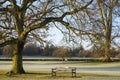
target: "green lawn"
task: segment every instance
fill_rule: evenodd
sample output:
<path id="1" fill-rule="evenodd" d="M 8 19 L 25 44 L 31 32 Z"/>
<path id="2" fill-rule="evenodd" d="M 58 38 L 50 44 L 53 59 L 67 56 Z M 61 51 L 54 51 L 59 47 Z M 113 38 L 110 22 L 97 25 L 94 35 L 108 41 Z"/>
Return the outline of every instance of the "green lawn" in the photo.
<path id="1" fill-rule="evenodd" d="M 83 72 L 77 73 L 77 77 L 76 78 L 72 78 L 70 73 L 59 73 L 58 72 L 57 77 L 53 77 L 51 76 L 51 72 L 47 71 L 27 71 L 27 73 L 25 74 L 14 75 L 10 75 L 10 76 L 4 74 L 8 71 L 0 70 L 0 80 L 120 80 L 120 76 L 114 75 L 107 75 L 101 74 L 91 73 Z"/>

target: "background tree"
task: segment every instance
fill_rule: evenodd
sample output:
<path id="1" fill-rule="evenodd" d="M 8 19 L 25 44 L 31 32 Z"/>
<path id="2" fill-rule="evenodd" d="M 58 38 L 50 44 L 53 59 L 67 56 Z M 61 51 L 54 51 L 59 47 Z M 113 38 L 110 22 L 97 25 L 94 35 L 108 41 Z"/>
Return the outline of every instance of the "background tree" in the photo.
<path id="1" fill-rule="evenodd" d="M 119 30 L 120 32 L 119 23 L 118 25 L 119 21 L 118 18 L 120 7 L 119 9 L 120 4 L 119 6 L 120 1 L 118 0 L 96 0 L 98 1 L 94 1 L 91 5 L 91 6 L 86 9 L 82 12 L 76 13 L 76 16 L 70 16 L 73 18 L 72 22 L 69 20 L 69 16 L 67 20 L 72 23 L 69 26 L 68 26 L 65 24 L 69 30 L 70 30 L 78 36 L 82 36 L 81 38 L 84 40 L 88 40 L 91 45 L 96 47 L 96 49 L 103 49 L 104 53 L 104 56 L 103 61 L 110 61 L 110 50 L 113 46 L 117 46 L 114 44 L 119 43 L 116 39 L 119 39 L 120 34 Z M 73 6 L 75 6 L 74 4 Z M 77 5 L 76 7 L 78 7 Z M 116 18 L 117 16 L 117 20 Z"/>
<path id="2" fill-rule="evenodd" d="M 14 49 L 13 52 L 13 66 L 10 72 L 8 73 L 15 73 L 13 74 L 21 73 L 25 73 L 24 68 L 23 70 L 22 56 L 22 52 L 27 38 L 29 33 L 34 30 L 37 29 L 46 29 L 49 23 L 54 22 L 59 22 L 63 24 L 65 24 L 64 18 L 68 15 L 70 15 L 83 10 L 87 8 L 92 2 L 94 0 L 90 0 L 90 2 L 88 2 L 84 5 L 78 7 L 80 8 L 73 8 L 72 10 L 68 10 L 66 9 L 70 7 L 66 3 L 66 1 L 58 0 L 56 3 L 56 0 L 1 0 L 0 3 L 0 32 L 3 31 L 4 33 L 3 35 L 2 33 L 2 38 L 0 38 L 0 47 L 2 47 L 6 45 L 12 44 Z M 68 4 L 70 5 L 72 5 L 73 4 Z M 61 12 L 59 11 L 62 10 Z"/>
<path id="3" fill-rule="evenodd" d="M 3 50 L 3 54 L 12 56 L 14 54 L 12 54 L 14 49 L 13 46 L 14 45 L 8 45 L 4 47 Z"/>
<path id="4" fill-rule="evenodd" d="M 104 56 L 104 52 L 105 54 L 104 48 L 101 48 L 97 46 L 98 47 L 94 46 L 90 49 L 91 52 L 91 56 L 95 58 L 103 58 Z M 99 49 L 98 50 L 98 48 L 99 48 Z"/>
<path id="5" fill-rule="evenodd" d="M 53 52 L 58 48 L 51 44 L 52 45 L 49 45 L 47 44 L 44 48 L 43 51 L 43 55 L 46 56 L 52 56 Z"/>
<path id="6" fill-rule="evenodd" d="M 38 45 L 36 44 L 32 42 L 33 43 L 27 43 L 24 48 L 23 51 L 23 55 L 28 56 L 42 56 L 43 54 L 43 50 L 40 46 L 36 46 Z"/>
<path id="7" fill-rule="evenodd" d="M 79 56 L 80 55 L 83 50 L 84 52 L 84 50 L 83 46 L 79 46 L 81 47 L 77 47 L 70 50 L 71 55 L 74 56 Z"/>
<path id="8" fill-rule="evenodd" d="M 70 54 L 68 49 L 63 47 L 62 45 L 62 47 L 58 47 L 53 53 L 52 55 L 56 57 L 61 57 L 63 61 L 64 59 L 65 61 L 65 57 L 70 57 Z"/>
<path id="9" fill-rule="evenodd" d="M 2 52 L 2 48 L 0 48 L 0 55 L 4 54 Z"/>

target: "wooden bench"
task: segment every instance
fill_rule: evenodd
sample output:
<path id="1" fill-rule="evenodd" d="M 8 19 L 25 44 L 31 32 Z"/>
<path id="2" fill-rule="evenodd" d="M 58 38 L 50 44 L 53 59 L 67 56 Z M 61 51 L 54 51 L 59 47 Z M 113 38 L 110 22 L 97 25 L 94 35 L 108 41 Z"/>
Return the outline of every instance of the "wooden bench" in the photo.
<path id="1" fill-rule="evenodd" d="M 51 74 L 53 75 L 51 76 L 56 76 L 56 73 L 60 71 L 67 72 L 71 72 L 72 73 L 72 77 L 76 77 L 76 68 L 74 67 L 54 67 L 56 68 L 52 68 Z"/>

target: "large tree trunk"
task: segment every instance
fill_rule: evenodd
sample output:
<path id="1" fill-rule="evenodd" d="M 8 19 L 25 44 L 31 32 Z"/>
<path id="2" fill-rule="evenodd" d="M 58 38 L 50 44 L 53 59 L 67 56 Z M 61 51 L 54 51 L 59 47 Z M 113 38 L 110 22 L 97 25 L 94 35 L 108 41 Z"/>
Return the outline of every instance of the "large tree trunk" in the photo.
<path id="1" fill-rule="evenodd" d="M 110 53 L 110 45 L 109 41 L 107 42 L 106 40 L 105 51 L 105 55 L 103 61 L 104 62 L 111 62 Z"/>
<path id="2" fill-rule="evenodd" d="M 106 62 L 111 62 L 110 53 L 111 41 L 111 27 L 107 27 L 106 34 L 105 49 L 105 55 L 103 61 Z"/>
<path id="3" fill-rule="evenodd" d="M 20 74 L 25 73 L 24 69 L 23 68 L 22 56 L 22 52 L 24 45 L 24 43 L 19 41 L 18 42 L 18 43 L 14 45 L 13 58 L 12 56 L 13 63 L 12 67 L 13 66 L 10 72 L 8 73 L 11 74 Z"/>
<path id="4" fill-rule="evenodd" d="M 99 5 L 101 19 L 103 26 L 103 27 L 105 34 L 104 33 L 105 39 L 104 47 L 105 55 L 103 61 L 107 62 L 111 61 L 110 56 L 111 41 L 112 25 L 113 21 L 112 23 L 113 8 L 115 7 L 115 1 L 113 0 L 106 1 L 108 4 L 104 6 L 104 2 L 101 0 L 102 1 L 98 0 L 97 3 L 98 1 L 98 7 Z"/>

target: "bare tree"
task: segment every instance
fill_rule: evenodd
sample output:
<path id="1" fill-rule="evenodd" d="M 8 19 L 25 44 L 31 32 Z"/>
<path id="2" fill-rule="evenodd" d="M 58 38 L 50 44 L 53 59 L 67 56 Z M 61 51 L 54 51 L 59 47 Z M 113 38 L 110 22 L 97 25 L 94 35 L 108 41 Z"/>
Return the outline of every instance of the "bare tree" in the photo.
<path id="1" fill-rule="evenodd" d="M 53 53 L 52 55 L 57 57 L 61 57 L 63 61 L 64 59 L 65 61 L 65 57 L 70 57 L 70 54 L 67 48 L 65 48 L 62 46 L 63 47 L 58 47 Z"/>
<path id="2" fill-rule="evenodd" d="M 70 30 L 78 36 L 82 36 L 83 40 L 87 40 L 89 39 L 92 45 L 96 47 L 96 49 L 103 49 L 104 53 L 104 60 L 102 61 L 108 61 L 112 60 L 110 58 L 110 48 L 115 44 L 116 44 L 115 38 L 119 39 L 120 35 L 120 34 L 119 30 L 120 32 L 119 25 L 119 20 L 117 20 L 114 18 L 119 17 L 118 19 L 120 19 L 120 17 L 118 15 L 120 14 L 118 14 L 120 9 L 119 6 L 120 6 L 119 3 L 120 3 L 119 0 L 97 0 L 93 2 L 88 8 L 83 11 L 85 12 L 82 12 L 76 13 L 76 16 L 72 16 L 73 18 L 72 23 L 71 21 L 71 25 L 68 26 L 65 24 L 68 28 Z M 69 18 L 66 20 L 70 21 Z"/>
<path id="3" fill-rule="evenodd" d="M 34 30 L 39 28 L 40 29 L 46 29 L 49 23 L 54 22 L 59 22 L 63 24 L 65 24 L 66 23 L 64 19 L 67 15 L 71 15 L 80 11 L 82 11 L 88 7 L 92 2 L 94 0 L 91 0 L 83 5 L 79 7 L 75 8 L 74 8 L 71 10 L 67 10 L 67 8 L 69 8 L 68 4 L 67 5 L 67 1 L 57 0 L 1 0 L 0 3 L 0 32 L 2 31 L 5 32 L 1 35 L 0 33 L 0 37 L 1 36 L 4 36 L 0 38 L 0 47 L 11 44 L 14 45 L 13 56 L 13 66 L 10 72 L 11 73 L 16 73 L 14 74 L 21 73 L 25 73 L 24 68 L 23 70 L 22 55 L 22 51 L 24 47 L 25 43 L 29 33 Z M 58 11 L 63 10 L 60 12 Z M 73 4 L 69 4 L 70 5 L 72 5 Z"/>

